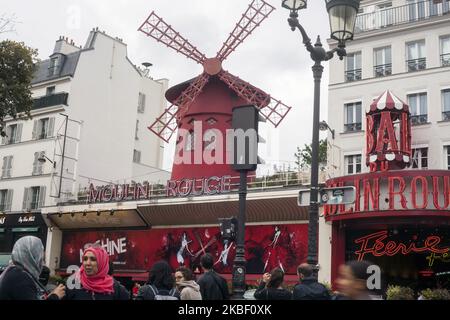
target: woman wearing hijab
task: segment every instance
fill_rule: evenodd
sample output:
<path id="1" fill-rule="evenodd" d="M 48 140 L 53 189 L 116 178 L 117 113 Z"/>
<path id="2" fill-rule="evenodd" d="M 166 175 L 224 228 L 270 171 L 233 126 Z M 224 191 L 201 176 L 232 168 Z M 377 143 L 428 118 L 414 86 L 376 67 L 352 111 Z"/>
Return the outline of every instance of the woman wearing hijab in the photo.
<path id="1" fill-rule="evenodd" d="M 120 293 L 120 288 L 114 281 L 112 277 L 108 274 L 109 270 L 109 257 L 106 251 L 100 247 L 89 247 L 84 252 L 82 265 L 77 275 L 77 279 L 79 284 L 79 288 L 69 288 L 66 293 L 65 299 L 70 300 L 128 300 L 128 297 L 123 297 Z"/>
<path id="2" fill-rule="evenodd" d="M 12 260 L 10 266 L 4 271 L 0 277 L 0 300 L 42 300 L 43 293 L 47 292 L 39 281 L 39 277 L 43 268 L 44 254 L 44 248 L 40 239 L 32 236 L 27 236 L 19 239 L 14 245 L 11 258 Z M 64 295 L 65 286 L 59 285 L 53 292 L 48 295 L 47 299 L 56 300 L 61 299 Z"/>

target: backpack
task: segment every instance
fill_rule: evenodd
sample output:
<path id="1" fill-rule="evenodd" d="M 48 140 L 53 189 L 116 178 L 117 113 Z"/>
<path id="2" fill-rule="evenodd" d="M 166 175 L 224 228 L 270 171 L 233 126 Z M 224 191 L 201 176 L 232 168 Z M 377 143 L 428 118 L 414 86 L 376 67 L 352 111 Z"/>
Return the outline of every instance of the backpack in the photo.
<path id="1" fill-rule="evenodd" d="M 149 287 L 153 293 L 154 296 L 154 300 L 179 300 L 179 298 L 175 296 L 176 292 L 176 291 L 174 288 L 169 291 L 168 294 L 164 294 L 160 293 L 158 289 L 152 285 L 149 285 Z M 168 291 L 166 290 L 162 290 L 166 292 Z"/>

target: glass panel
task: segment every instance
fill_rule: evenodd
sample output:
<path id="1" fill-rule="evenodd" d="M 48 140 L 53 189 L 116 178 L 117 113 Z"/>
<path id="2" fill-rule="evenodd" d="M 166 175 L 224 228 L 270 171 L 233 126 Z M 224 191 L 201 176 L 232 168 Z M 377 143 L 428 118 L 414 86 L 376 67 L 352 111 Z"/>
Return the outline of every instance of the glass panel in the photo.
<path id="1" fill-rule="evenodd" d="M 417 58 L 424 58 L 425 56 L 425 43 L 422 41 L 417 43 L 418 47 L 418 49 L 419 57 Z"/>
<path id="2" fill-rule="evenodd" d="M 442 97 L 443 111 L 445 112 L 450 111 L 450 89 L 447 89 L 442 91 Z"/>
<path id="3" fill-rule="evenodd" d="M 408 60 L 417 59 L 418 57 L 417 43 L 409 43 L 408 45 L 407 43 Z"/>
<path id="4" fill-rule="evenodd" d="M 362 110 L 361 110 L 362 108 L 361 103 L 357 103 L 356 106 L 356 116 L 355 123 L 361 123 L 362 121 Z"/>
<path id="5" fill-rule="evenodd" d="M 352 70 L 356 69 L 355 68 L 355 58 L 354 54 L 349 54 L 347 57 L 347 71 Z"/>
<path id="6" fill-rule="evenodd" d="M 411 115 L 417 115 L 417 95 L 408 95 L 408 103 L 411 111 Z"/>
<path id="7" fill-rule="evenodd" d="M 383 61 L 383 49 L 378 49 L 376 50 L 375 51 L 375 66 L 383 65 L 384 64 Z"/>
<path id="8" fill-rule="evenodd" d="M 384 64 L 390 64 L 392 62 L 391 51 L 391 47 L 386 47 L 384 51 L 385 53 L 385 59 Z"/>
<path id="9" fill-rule="evenodd" d="M 441 48 L 442 54 L 450 54 L 450 37 L 446 37 L 448 38 L 442 38 L 441 41 Z"/>
<path id="10" fill-rule="evenodd" d="M 427 113 L 427 94 L 420 94 L 420 115 L 426 115 Z"/>
<path id="11" fill-rule="evenodd" d="M 353 104 L 349 104 L 347 105 L 346 106 L 346 120 L 345 124 L 349 124 L 353 123 Z"/>

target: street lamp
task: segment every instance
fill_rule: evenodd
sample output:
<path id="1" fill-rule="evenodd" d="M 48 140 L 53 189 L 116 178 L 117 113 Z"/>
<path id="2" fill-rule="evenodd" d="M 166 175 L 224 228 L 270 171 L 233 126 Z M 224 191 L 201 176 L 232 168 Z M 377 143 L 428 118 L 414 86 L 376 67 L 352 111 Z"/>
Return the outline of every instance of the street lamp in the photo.
<path id="1" fill-rule="evenodd" d="M 290 15 L 288 22 L 292 31 L 299 29 L 303 39 L 303 43 L 310 54 L 314 64 L 312 68 L 314 80 L 314 105 L 313 126 L 312 149 L 311 174 L 311 190 L 309 212 L 308 237 L 308 252 L 307 261 L 310 265 L 315 266 L 314 276 L 317 277 L 318 265 L 317 243 L 318 231 L 318 218 L 319 204 L 318 200 L 319 152 L 320 103 L 320 84 L 323 72 L 323 67 L 320 62 L 330 60 L 336 52 L 341 61 L 345 55 L 346 57 L 345 42 L 353 39 L 353 35 L 357 12 L 359 8 L 360 0 L 325 0 L 327 10 L 329 15 L 331 32 L 331 38 L 339 42 L 337 47 L 327 52 L 323 47 L 319 36 L 314 47 L 304 28 L 299 23 L 297 11 L 307 7 L 307 0 L 282 0 L 282 7 L 286 8 L 290 10 Z"/>
<path id="2" fill-rule="evenodd" d="M 47 156 L 43 155 L 41 155 L 38 159 L 39 162 L 44 163 L 48 160 L 53 166 L 55 169 L 56 167 L 56 161 L 54 161 L 50 160 Z"/>
<path id="3" fill-rule="evenodd" d="M 335 138 L 335 130 L 330 127 L 326 121 L 321 121 L 319 124 L 319 130 L 321 131 L 325 131 L 329 130 L 332 135 L 332 139 L 334 140 Z"/>

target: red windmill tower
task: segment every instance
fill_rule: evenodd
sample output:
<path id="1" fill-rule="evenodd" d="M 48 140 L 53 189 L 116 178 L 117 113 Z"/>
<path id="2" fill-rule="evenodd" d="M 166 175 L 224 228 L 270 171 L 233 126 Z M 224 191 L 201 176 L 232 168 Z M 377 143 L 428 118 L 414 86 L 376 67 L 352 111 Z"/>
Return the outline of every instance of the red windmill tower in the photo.
<path id="1" fill-rule="evenodd" d="M 232 107 L 251 104 L 260 109 L 260 114 L 276 127 L 280 124 L 291 108 L 263 91 L 233 75 L 222 68 L 222 63 L 270 14 L 276 8 L 261 0 L 254 0 L 249 6 L 236 26 L 217 54 L 215 58 L 208 58 L 177 32 L 161 18 L 152 12 L 138 30 L 202 65 L 204 70 L 201 75 L 169 89 L 166 93 L 167 100 L 172 103 L 156 121 L 148 127 L 153 132 L 167 143 L 178 128 L 179 129 L 175 157 L 172 172 L 172 179 L 177 180 L 185 178 L 199 178 L 214 176 L 236 175 L 230 165 L 226 163 L 226 142 L 218 139 L 226 136 L 226 130 L 231 128 Z M 204 152 L 214 157 L 214 164 L 208 161 L 202 156 Z M 221 160 L 217 161 L 219 151 Z M 194 134 L 194 124 L 196 129 Z"/>

